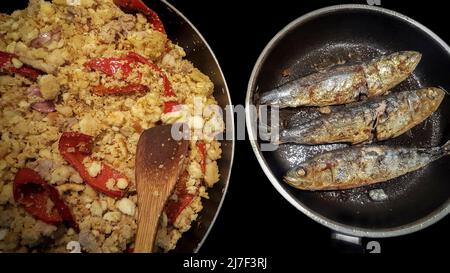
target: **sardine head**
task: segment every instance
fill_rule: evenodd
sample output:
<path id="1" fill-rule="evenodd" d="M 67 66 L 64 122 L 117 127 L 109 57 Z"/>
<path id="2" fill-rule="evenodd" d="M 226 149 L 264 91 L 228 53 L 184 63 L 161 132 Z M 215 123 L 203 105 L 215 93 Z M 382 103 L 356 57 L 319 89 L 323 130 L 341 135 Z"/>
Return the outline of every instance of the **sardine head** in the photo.
<path id="1" fill-rule="evenodd" d="M 446 91 L 443 89 L 435 87 L 426 88 L 420 89 L 416 91 L 417 96 L 417 100 L 413 102 L 409 102 L 413 107 L 416 112 L 422 113 L 423 116 L 428 116 L 437 110 L 440 105 L 445 97 Z"/>
<path id="2" fill-rule="evenodd" d="M 415 69 L 420 61 L 422 57 L 422 54 L 416 51 L 403 51 L 405 52 L 401 52 L 400 57 L 398 60 L 399 64 L 404 71 L 408 74 L 412 73 Z"/>
<path id="3" fill-rule="evenodd" d="M 431 87 L 426 89 L 426 97 L 427 99 L 435 101 L 438 105 L 441 103 L 444 98 L 447 91 L 441 88 L 433 87 Z"/>
<path id="4" fill-rule="evenodd" d="M 314 181 L 311 176 L 312 170 L 307 164 L 305 164 L 300 166 L 289 171 L 285 177 L 284 176 L 284 181 L 290 185 L 296 188 L 303 189 L 309 189 L 314 183 Z"/>
<path id="5" fill-rule="evenodd" d="M 319 160 L 315 161 L 313 160 L 304 162 L 296 168 L 290 170 L 284 178 L 284 181 L 290 185 L 296 188 L 304 190 L 319 190 L 328 189 L 334 180 L 333 175 L 333 163 L 331 162 Z"/>

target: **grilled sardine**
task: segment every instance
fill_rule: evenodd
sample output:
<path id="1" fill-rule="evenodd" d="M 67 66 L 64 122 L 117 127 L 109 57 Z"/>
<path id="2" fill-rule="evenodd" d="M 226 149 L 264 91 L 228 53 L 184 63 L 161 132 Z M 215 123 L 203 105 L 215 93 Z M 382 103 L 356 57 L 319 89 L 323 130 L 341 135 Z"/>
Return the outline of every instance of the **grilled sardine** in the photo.
<path id="1" fill-rule="evenodd" d="M 273 90 L 263 93 L 260 99 L 260 104 L 276 105 L 281 108 L 303 106 L 323 106 L 344 104 L 357 101 L 362 97 L 374 97 L 384 94 L 389 90 L 407 78 L 415 69 L 421 58 L 421 53 L 413 51 L 403 51 L 394 53 L 390 55 L 375 59 L 367 63 L 348 66 L 336 66 L 324 72 L 318 72 L 302 78 L 287 83 Z"/>
<path id="2" fill-rule="evenodd" d="M 440 158 L 450 154 L 450 141 L 449 141 L 441 147 L 429 148 L 406 148 L 372 145 L 346 148 L 325 153 L 314 157 L 302 163 L 297 167 L 289 171 L 284 178 L 285 182 L 296 188 L 304 190 L 336 190 L 353 188 L 386 181 L 403 175 L 407 173 L 415 171 Z"/>
<path id="3" fill-rule="evenodd" d="M 298 122 L 280 129 L 278 140 L 279 144 L 288 142 L 311 145 L 315 144 L 338 143 L 349 143 L 354 144 L 371 142 L 375 140 L 384 140 L 396 137 L 406 132 L 423 121 L 436 111 L 441 103 L 445 95 L 445 90 L 438 88 L 424 88 L 419 90 L 411 91 L 396 92 L 388 95 L 342 106 L 333 106 L 330 114 L 322 115 L 318 118 L 304 123 Z"/>

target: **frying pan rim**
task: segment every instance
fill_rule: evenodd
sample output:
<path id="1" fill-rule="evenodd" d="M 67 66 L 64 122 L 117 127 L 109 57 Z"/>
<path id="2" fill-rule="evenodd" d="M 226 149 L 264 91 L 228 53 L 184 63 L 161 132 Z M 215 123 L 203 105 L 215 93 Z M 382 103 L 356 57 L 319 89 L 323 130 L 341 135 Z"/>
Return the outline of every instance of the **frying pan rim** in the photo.
<path id="1" fill-rule="evenodd" d="M 420 23 L 407 16 L 392 10 L 379 7 L 357 4 L 345 4 L 343 5 L 335 5 L 326 7 L 312 11 L 294 20 L 278 32 L 265 47 L 255 63 L 248 85 L 245 104 L 246 114 L 247 130 L 251 146 L 260 165 L 269 180 L 278 192 L 292 205 L 313 220 L 337 232 L 353 236 L 375 238 L 395 237 L 412 233 L 423 229 L 437 222 L 446 216 L 450 211 L 450 197 L 444 204 L 428 215 L 420 219 L 410 223 L 396 227 L 390 228 L 374 229 L 357 227 L 340 223 L 324 216 L 317 212 L 313 209 L 309 208 L 300 201 L 295 200 L 293 196 L 286 190 L 271 171 L 267 162 L 258 148 L 258 142 L 256 136 L 256 126 L 253 126 L 252 120 L 256 120 L 250 110 L 253 94 L 253 90 L 257 90 L 256 81 L 256 77 L 260 72 L 263 62 L 267 56 L 280 40 L 292 30 L 315 18 L 330 13 L 348 10 L 361 10 L 375 12 L 404 21 L 418 28 L 445 49 L 450 56 L 450 47 L 439 37 L 429 29 Z"/>
<path id="2" fill-rule="evenodd" d="M 205 233 L 200 241 L 194 249 L 192 253 L 198 253 L 198 252 L 207 238 L 222 208 L 228 189 L 234 160 L 235 144 L 234 134 L 235 130 L 234 123 L 235 125 L 234 115 L 227 115 L 227 121 L 229 118 L 230 126 L 226 130 L 232 130 L 231 148 L 231 152 L 229 162 L 230 167 L 227 176 L 224 181 L 225 183 L 222 193 L 221 199 L 219 203 L 216 211 Z M 219 75 L 223 80 L 223 84 L 224 84 L 222 92 L 226 93 L 227 97 L 227 105 L 232 105 L 230 92 L 224 75 L 221 67 L 219 62 L 212 49 L 198 29 L 193 25 L 187 17 L 176 8 L 172 4 L 165 0 L 159 0 L 163 3 L 173 11 L 185 21 L 193 30 L 199 37 L 201 41 L 205 46 L 210 53 L 212 57 L 214 62 L 217 66 L 220 73 Z"/>

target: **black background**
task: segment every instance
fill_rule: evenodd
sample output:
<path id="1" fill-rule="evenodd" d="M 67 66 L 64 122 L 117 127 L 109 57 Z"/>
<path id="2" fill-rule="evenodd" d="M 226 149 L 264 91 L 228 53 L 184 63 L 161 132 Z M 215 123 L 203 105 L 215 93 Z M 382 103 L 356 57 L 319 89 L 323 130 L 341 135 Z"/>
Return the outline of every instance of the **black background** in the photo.
<path id="1" fill-rule="evenodd" d="M 333 246 L 330 236 L 331 231 L 310 219 L 294 208 L 278 194 L 260 168 L 248 141 L 237 141 L 232 175 L 228 192 L 221 212 L 209 236 L 200 251 L 201 254 L 226 255 L 279 256 L 286 252 L 291 252 L 290 256 L 300 253 L 336 252 L 343 250 Z M 233 104 L 244 104 L 247 85 L 253 66 L 264 47 L 275 34 L 291 21 L 312 10 L 335 4 L 343 4 L 343 1 L 307 0 L 246 1 L 226 0 L 168 0 L 177 8 L 198 28 L 215 52 L 224 73 L 231 93 Z M 395 238 L 379 239 L 382 252 L 395 254 L 400 253 L 425 253 L 444 249 L 450 242 L 448 233 L 450 221 L 447 217 L 438 223 L 426 229 L 413 234 Z M 443 1 L 405 1 L 381 0 L 381 6 L 407 15 L 427 26 L 445 41 L 450 44 L 450 32 L 448 28 L 448 10 Z M 26 0 L 7 2 L 13 6 L 25 7 Z M 354 3 L 367 4 L 367 1 L 346 1 L 346 3 Z"/>
<path id="2" fill-rule="evenodd" d="M 260 168 L 248 141 L 237 141 L 233 169 L 229 189 L 223 207 L 209 236 L 199 252 L 203 254 L 274 254 L 295 249 L 295 252 L 341 252 L 342 248 L 333 246 L 330 230 L 313 221 L 289 204 L 273 187 Z M 298 17 L 313 10 L 331 5 L 349 3 L 367 4 L 367 1 L 334 1 L 314 0 L 290 1 L 282 0 L 272 1 L 190 0 L 169 0 L 173 5 L 183 13 L 200 31 L 215 53 L 221 66 L 230 90 L 233 104 L 244 104 L 248 81 L 255 62 L 262 50 L 274 35 L 286 25 Z M 435 225 L 413 234 L 394 238 L 377 239 L 381 244 L 381 251 L 385 253 L 425 252 L 442 250 L 450 242 L 448 233 L 450 222 L 447 216 Z M 432 30 L 446 42 L 450 44 L 450 32 L 448 28 L 448 10 L 441 1 L 405 1 L 381 0 L 381 6 L 400 12 L 420 22 Z"/>

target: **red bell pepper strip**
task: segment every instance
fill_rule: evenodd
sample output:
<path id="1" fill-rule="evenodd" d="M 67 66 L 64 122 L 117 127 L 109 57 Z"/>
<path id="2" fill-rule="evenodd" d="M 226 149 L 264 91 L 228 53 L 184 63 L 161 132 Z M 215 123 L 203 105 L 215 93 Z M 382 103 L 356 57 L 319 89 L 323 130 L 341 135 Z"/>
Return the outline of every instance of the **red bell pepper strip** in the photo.
<path id="1" fill-rule="evenodd" d="M 90 136 L 76 132 L 66 132 L 62 134 L 59 143 L 59 150 L 64 159 L 77 171 L 86 183 L 95 189 L 109 196 L 118 198 L 124 196 L 127 190 L 127 189 L 122 190 L 117 188 L 110 189 L 107 185 L 108 180 L 112 178 L 117 181 L 118 179 L 123 178 L 128 180 L 125 175 L 111 168 L 111 167 L 103 163 L 100 173 L 95 177 L 91 177 L 83 164 L 83 160 L 92 153 L 93 143 L 93 138 Z"/>
<path id="2" fill-rule="evenodd" d="M 139 84 L 131 84 L 126 86 L 120 87 L 109 87 L 109 88 L 102 85 L 97 86 L 93 88 L 93 93 L 99 95 L 99 96 L 108 95 L 123 95 L 137 93 L 143 93 L 147 91 L 148 89 L 145 85 Z"/>
<path id="3" fill-rule="evenodd" d="M 79 230 L 77 223 L 76 223 L 70 210 L 61 198 L 58 191 L 52 186 L 47 183 L 38 173 L 31 169 L 27 168 L 21 168 L 16 174 L 13 186 L 13 193 L 15 201 L 23 206 L 25 210 L 37 219 L 52 225 L 57 225 L 61 223 L 64 223 L 73 228 L 78 232 Z"/>
<path id="4" fill-rule="evenodd" d="M 151 9 L 141 0 L 114 0 L 114 3 L 118 6 L 128 11 L 135 12 L 139 12 L 147 16 L 148 20 L 152 23 L 155 30 L 160 32 L 162 33 L 166 33 L 165 30 L 164 26 L 157 13 Z"/>
<path id="5" fill-rule="evenodd" d="M 133 52 L 129 52 L 126 57 L 118 58 L 96 58 L 84 63 L 87 68 L 100 71 L 110 76 L 114 75 L 117 71 L 122 71 L 125 78 L 128 77 L 132 69 L 131 66 L 132 63 L 139 63 L 147 65 L 154 71 L 158 73 L 163 80 L 164 90 L 164 95 L 168 97 L 176 96 L 167 75 L 156 65 L 149 59 L 143 56 Z M 94 93 L 101 95 L 126 94 L 137 92 L 144 92 L 148 90 L 143 84 L 132 84 L 122 87 L 115 87 L 107 88 L 101 85 L 94 88 Z"/>
<path id="6" fill-rule="evenodd" d="M 168 220 L 169 224 L 173 224 L 184 209 L 192 202 L 195 197 L 195 194 L 190 194 L 187 190 L 186 185 L 189 175 L 186 170 L 180 177 L 176 185 L 175 193 L 177 197 L 176 201 L 171 199 L 167 202 L 165 210 Z"/>
<path id="7" fill-rule="evenodd" d="M 206 170 L 206 146 L 204 142 L 200 141 L 196 144 L 201 156 L 201 165 L 202 173 L 205 174 Z"/>
<path id="8" fill-rule="evenodd" d="M 136 60 L 136 61 L 147 65 L 153 70 L 158 73 L 163 80 L 164 90 L 164 95 L 167 97 L 177 96 L 176 95 L 173 90 L 172 86 L 167 76 L 162 69 L 161 69 L 149 59 L 145 57 L 134 52 L 129 52 L 127 56 L 128 58 Z"/>
<path id="9" fill-rule="evenodd" d="M 179 105 L 178 102 L 172 101 L 167 101 L 169 102 L 164 102 L 164 104 L 163 113 L 167 113 L 175 111 L 175 107 Z"/>
<path id="10" fill-rule="evenodd" d="M 17 57 L 17 55 L 1 51 L 0 52 L 0 72 L 2 73 L 13 74 L 18 74 L 31 79 L 36 80 L 38 76 L 42 74 L 42 72 L 29 66 L 25 65 L 19 68 L 15 68 L 12 63 L 12 59 Z"/>
<path id="11" fill-rule="evenodd" d="M 131 65 L 134 61 L 128 58 L 95 58 L 83 64 L 88 68 L 95 70 L 100 71 L 110 76 L 114 75 L 120 71 L 122 71 L 124 78 L 128 77 L 132 70 Z"/>
<path id="12" fill-rule="evenodd" d="M 137 62 L 133 59 L 128 58 L 96 58 L 89 61 L 84 64 L 86 68 L 103 72 L 104 73 L 109 76 L 113 76 L 120 71 L 122 71 L 124 79 L 128 77 L 132 70 L 131 64 Z M 126 86 L 120 87 L 106 87 L 102 85 L 94 87 L 93 92 L 96 94 L 101 96 L 106 95 L 119 95 L 130 94 L 138 92 L 145 92 L 149 89 L 147 87 L 141 84 L 131 84 Z"/>

